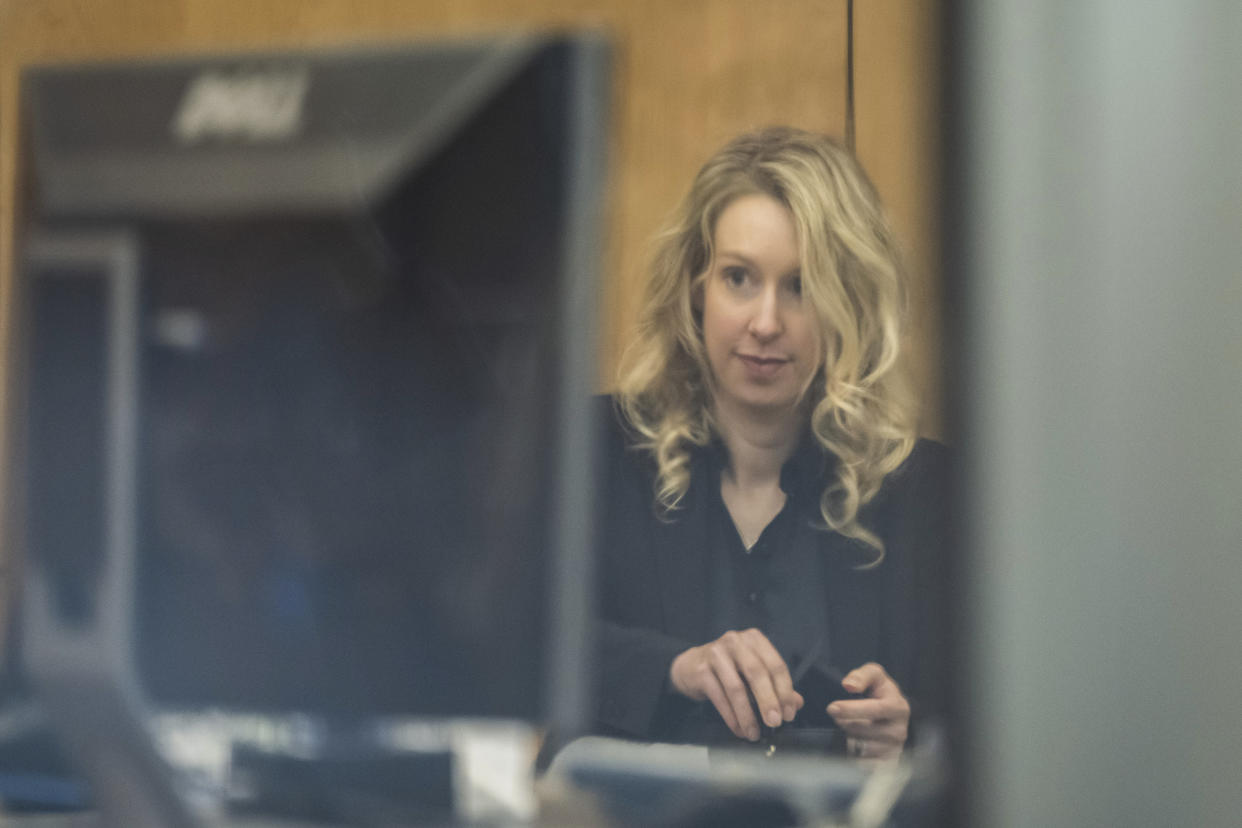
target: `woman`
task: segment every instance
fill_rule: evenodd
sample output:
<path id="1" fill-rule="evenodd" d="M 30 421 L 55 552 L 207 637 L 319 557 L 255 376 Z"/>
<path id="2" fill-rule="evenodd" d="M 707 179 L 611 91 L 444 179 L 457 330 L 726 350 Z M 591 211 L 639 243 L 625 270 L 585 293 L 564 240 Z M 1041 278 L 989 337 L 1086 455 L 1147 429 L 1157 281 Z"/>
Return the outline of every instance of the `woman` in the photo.
<path id="1" fill-rule="evenodd" d="M 599 677 L 601 730 L 616 735 L 674 741 L 772 740 L 799 727 L 835 725 L 855 757 L 886 758 L 898 755 L 909 737 L 912 701 L 933 698 L 934 610 L 923 569 L 938 560 L 943 530 L 943 446 L 915 439 L 906 383 L 898 370 L 905 286 L 892 235 L 872 186 L 852 155 L 829 138 L 784 127 L 739 137 L 706 162 L 661 242 L 642 306 L 637 339 L 626 354 L 609 422 L 601 571 L 602 636 Z"/>

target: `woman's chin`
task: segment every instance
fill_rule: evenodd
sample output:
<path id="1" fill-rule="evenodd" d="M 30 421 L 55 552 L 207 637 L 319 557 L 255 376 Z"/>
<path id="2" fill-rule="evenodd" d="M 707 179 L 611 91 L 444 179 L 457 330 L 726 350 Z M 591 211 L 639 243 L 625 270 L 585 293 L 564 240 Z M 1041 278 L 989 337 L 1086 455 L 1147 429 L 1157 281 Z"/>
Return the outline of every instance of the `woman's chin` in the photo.
<path id="1" fill-rule="evenodd" d="M 783 390 L 771 389 L 747 389 L 741 393 L 730 395 L 730 402 L 737 410 L 746 412 L 756 416 L 770 417 L 785 414 L 793 415 L 799 413 L 801 395 Z"/>

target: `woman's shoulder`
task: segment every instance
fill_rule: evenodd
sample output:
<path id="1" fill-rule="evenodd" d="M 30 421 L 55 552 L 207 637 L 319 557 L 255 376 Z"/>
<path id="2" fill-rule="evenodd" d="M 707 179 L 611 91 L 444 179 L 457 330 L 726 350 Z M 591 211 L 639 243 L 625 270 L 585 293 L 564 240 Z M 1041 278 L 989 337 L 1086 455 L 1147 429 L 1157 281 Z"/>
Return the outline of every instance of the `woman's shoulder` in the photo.
<path id="1" fill-rule="evenodd" d="M 901 465 L 884 479 L 879 494 L 863 508 L 863 522 L 885 541 L 885 571 L 905 571 L 908 564 L 916 561 L 938 560 L 947 541 L 953 502 L 952 450 L 941 442 L 929 439 L 919 439 Z"/>
<path id="2" fill-rule="evenodd" d="M 882 503 L 899 504 L 903 507 L 916 506 L 934 507 L 948 496 L 952 482 L 951 475 L 952 451 L 946 444 L 930 438 L 918 438 L 908 455 L 896 470 L 890 473 L 883 482 L 878 500 Z"/>
<path id="3" fill-rule="evenodd" d="M 606 530 L 608 549 L 627 538 L 646 524 L 646 518 L 654 514 L 652 507 L 656 469 L 651 453 L 639 446 L 635 430 L 627 423 L 622 409 L 613 396 L 601 393 L 592 401 L 598 440 L 596 462 L 598 484 L 601 488 L 600 497 L 601 517 Z"/>
<path id="4" fill-rule="evenodd" d="M 596 431 L 601 454 L 598 461 L 610 467 L 622 465 L 642 468 L 649 464 L 649 454 L 639 446 L 639 438 L 633 426 L 629 423 L 617 398 L 611 394 L 599 394 L 594 397 L 592 402 Z"/>
<path id="5" fill-rule="evenodd" d="M 910 453 L 897 471 L 918 478 L 944 476 L 948 474 L 951 457 L 951 451 L 947 445 L 934 439 L 922 437 L 917 439 Z"/>
<path id="6" fill-rule="evenodd" d="M 633 441 L 631 430 L 628 426 L 618 401 L 615 395 L 606 393 L 595 395 L 592 399 L 592 412 L 597 432 L 601 439 L 611 446 L 622 448 Z"/>

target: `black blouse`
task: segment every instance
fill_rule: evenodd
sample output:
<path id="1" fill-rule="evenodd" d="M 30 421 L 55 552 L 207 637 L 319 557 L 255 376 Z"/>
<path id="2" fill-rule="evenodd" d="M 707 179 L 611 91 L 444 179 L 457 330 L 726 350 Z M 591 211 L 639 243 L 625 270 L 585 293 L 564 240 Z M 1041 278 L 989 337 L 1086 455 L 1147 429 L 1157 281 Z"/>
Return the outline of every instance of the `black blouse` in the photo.
<path id="1" fill-rule="evenodd" d="M 805 656 L 821 654 L 828 637 L 828 620 L 824 604 L 826 574 L 815 546 L 816 523 L 822 524 L 814 481 L 800 481 L 787 464 L 781 482 L 787 501 L 749 550 L 745 547 L 720 492 L 719 482 L 728 457 L 724 447 L 717 444 L 702 454 L 704 460 L 691 473 L 701 475 L 706 482 L 717 481 L 706 494 L 709 505 L 710 552 L 705 557 L 704 583 L 708 583 L 712 607 L 708 641 L 730 630 L 759 629 L 770 640 L 792 671 Z"/>
<path id="2" fill-rule="evenodd" d="M 862 568 L 875 557 L 871 548 L 823 527 L 817 504 L 835 461 L 807 437 L 781 472 L 787 503 L 747 554 L 720 495 L 720 471 L 725 457 L 718 445 L 693 452 L 690 486 L 678 510 L 666 515 L 654 503 L 655 464 L 647 452 L 638 450 L 610 399 L 600 402 L 603 474 L 598 550 L 597 732 L 633 738 L 708 743 L 732 738 L 709 703 L 691 704 L 668 687 L 668 670 L 677 654 L 718 637 L 725 630 L 755 626 L 767 634 L 792 669 L 809 650 L 825 673 L 843 674 L 869 660 L 881 664 L 902 688 L 917 713 L 937 705 L 940 673 L 940 570 L 947 534 L 947 452 L 941 444 L 921 439 L 903 465 L 887 477 L 878 495 L 860 512 L 860 521 L 885 541 L 885 557 L 878 566 Z"/>

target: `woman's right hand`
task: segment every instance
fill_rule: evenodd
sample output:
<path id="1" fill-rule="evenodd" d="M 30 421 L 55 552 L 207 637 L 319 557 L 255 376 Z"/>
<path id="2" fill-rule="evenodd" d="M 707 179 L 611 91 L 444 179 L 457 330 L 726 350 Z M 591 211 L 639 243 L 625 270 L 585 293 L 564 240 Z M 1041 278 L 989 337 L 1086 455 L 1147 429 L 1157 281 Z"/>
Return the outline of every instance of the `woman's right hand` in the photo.
<path id="1" fill-rule="evenodd" d="M 743 631 L 728 631 L 716 640 L 684 651 L 673 660 L 669 674 L 672 687 L 681 694 L 695 701 L 709 700 L 732 732 L 739 737 L 755 741 L 761 735 L 755 714 L 755 705 L 770 728 L 792 720 L 804 703 L 803 697 L 794 690 L 787 665 L 768 639 L 758 630 L 754 628 Z"/>

